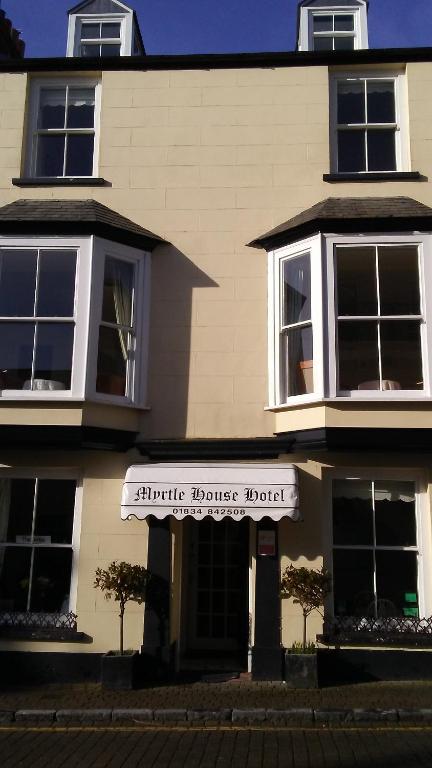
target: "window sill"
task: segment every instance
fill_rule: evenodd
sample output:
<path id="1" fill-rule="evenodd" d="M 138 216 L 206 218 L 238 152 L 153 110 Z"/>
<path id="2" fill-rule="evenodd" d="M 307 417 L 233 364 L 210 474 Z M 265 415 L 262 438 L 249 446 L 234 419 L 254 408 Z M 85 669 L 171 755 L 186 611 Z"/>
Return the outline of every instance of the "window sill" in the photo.
<path id="1" fill-rule="evenodd" d="M 20 187 L 60 186 L 62 187 L 79 186 L 110 186 L 110 183 L 103 178 L 99 177 L 21 177 L 19 178 L 12 178 L 12 185 Z"/>
<path id="2" fill-rule="evenodd" d="M 323 181 L 331 183 L 352 182 L 363 183 L 389 181 L 424 181 L 428 179 L 419 172 L 403 172 L 393 171 L 391 172 L 354 173 L 331 173 L 323 175 Z"/>

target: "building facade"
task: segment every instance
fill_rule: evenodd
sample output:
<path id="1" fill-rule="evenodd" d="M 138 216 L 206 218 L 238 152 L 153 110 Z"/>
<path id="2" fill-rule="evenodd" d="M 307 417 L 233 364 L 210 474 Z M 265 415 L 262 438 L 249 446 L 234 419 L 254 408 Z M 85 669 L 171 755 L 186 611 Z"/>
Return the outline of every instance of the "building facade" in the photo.
<path id="1" fill-rule="evenodd" d="M 424 49 L 367 50 L 366 4 L 301 3 L 297 53 L 152 57 L 133 47 L 133 26 L 123 3 L 99 1 L 72 8 L 68 57 L 0 62 L 0 498 L 0 651 L 78 655 L 86 670 L 117 643 L 117 608 L 93 588 L 95 570 L 117 560 L 147 565 L 158 578 L 158 591 L 145 605 L 127 606 L 125 646 L 142 650 L 174 670 L 235 667 L 272 680 L 282 676 L 282 649 L 301 639 L 302 616 L 297 605 L 279 598 L 280 571 L 289 564 L 328 568 L 334 577 L 324 622 L 317 613 L 309 621 L 310 640 L 325 632 L 329 644 L 375 645 L 379 629 L 381 645 L 408 645 L 432 614 L 431 485 L 432 236 L 431 143 L 429 86 L 432 79 L 432 52 Z"/>

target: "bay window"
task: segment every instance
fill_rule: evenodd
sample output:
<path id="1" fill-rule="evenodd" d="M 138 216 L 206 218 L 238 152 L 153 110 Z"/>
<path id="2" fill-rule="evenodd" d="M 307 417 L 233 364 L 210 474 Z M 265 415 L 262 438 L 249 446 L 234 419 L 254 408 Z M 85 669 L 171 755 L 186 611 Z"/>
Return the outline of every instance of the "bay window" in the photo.
<path id="1" fill-rule="evenodd" d="M 316 278 L 316 271 L 319 267 L 319 239 L 313 238 L 296 245 L 280 249 L 270 261 L 271 296 L 270 311 L 273 320 L 270 329 L 269 347 L 274 361 L 274 374 L 271 378 L 271 398 L 280 403 L 288 401 L 295 397 L 310 399 L 320 392 L 321 386 L 320 381 L 322 362 L 320 344 L 315 344 L 315 326 L 320 327 L 321 303 L 321 290 Z"/>
<path id="2" fill-rule="evenodd" d="M 75 287 L 77 250 L 0 248 L 0 386 L 2 390 L 38 390 L 47 387 L 54 390 L 70 390 L 75 327 Z"/>
<path id="3" fill-rule="evenodd" d="M 269 393 L 270 407 L 281 407 L 323 398 L 368 399 L 418 399 L 430 396 L 430 367 L 432 340 L 429 318 L 432 298 L 428 286 L 432 284 L 431 236 L 411 235 L 368 236 L 362 235 L 319 235 L 269 252 Z"/>
<path id="4" fill-rule="evenodd" d="M 419 591 L 419 571 L 418 496 L 415 482 L 411 481 L 376 478 L 372 479 L 350 479 L 333 480 L 332 507 L 332 540 L 334 616 L 376 617 L 419 617 L 421 610 Z"/>
<path id="5" fill-rule="evenodd" d="M 145 376 L 144 367 L 148 324 L 149 255 L 145 252 L 98 238 L 83 237 L 79 238 L 0 238 L 0 397 L 8 399 L 93 399 L 132 405 L 145 405 Z"/>
<path id="6" fill-rule="evenodd" d="M 131 359 L 133 354 L 135 340 L 133 299 L 134 301 L 135 268 L 134 264 L 107 257 L 105 261 L 101 322 L 99 328 L 99 337 L 96 390 L 102 393 L 125 396 L 133 388 Z"/>
<path id="7" fill-rule="evenodd" d="M 338 374 L 338 391 L 359 390 L 420 390 L 424 389 L 422 354 L 421 327 L 424 321 L 421 303 L 419 275 L 419 248 L 415 245 L 335 246 L 336 276 Z"/>

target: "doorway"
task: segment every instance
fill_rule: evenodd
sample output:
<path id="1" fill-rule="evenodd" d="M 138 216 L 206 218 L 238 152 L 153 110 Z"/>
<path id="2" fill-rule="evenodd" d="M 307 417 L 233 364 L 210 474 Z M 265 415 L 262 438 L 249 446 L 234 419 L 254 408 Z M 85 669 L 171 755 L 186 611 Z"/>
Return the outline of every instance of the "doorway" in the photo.
<path id="1" fill-rule="evenodd" d="M 190 519 L 185 522 L 185 530 L 183 598 L 183 635 L 185 639 L 186 658 L 193 659 L 204 668 L 246 668 L 247 662 L 249 615 L 249 519 L 237 522 L 227 519 L 216 521 L 210 518 L 197 522 Z"/>

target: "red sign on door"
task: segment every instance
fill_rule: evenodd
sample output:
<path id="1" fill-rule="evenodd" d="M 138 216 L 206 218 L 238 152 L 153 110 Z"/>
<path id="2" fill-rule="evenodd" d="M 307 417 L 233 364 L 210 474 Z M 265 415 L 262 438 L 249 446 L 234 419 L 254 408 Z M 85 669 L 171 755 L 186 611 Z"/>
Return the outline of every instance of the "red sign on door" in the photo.
<path id="1" fill-rule="evenodd" d="M 258 556 L 276 556 L 276 532 L 273 530 L 258 530 L 258 539 L 257 552 Z"/>

